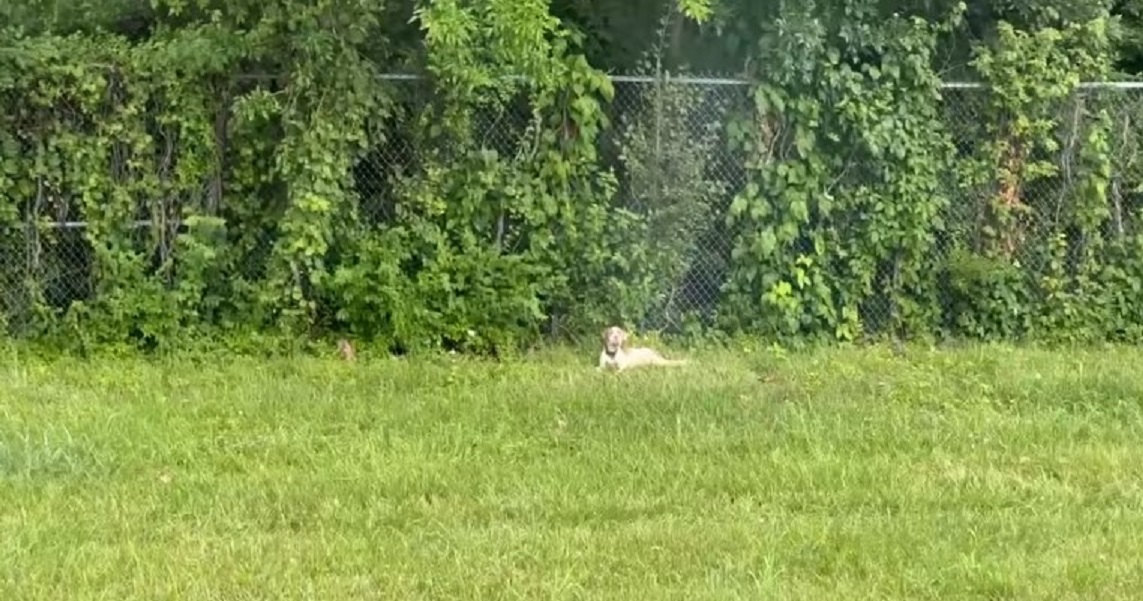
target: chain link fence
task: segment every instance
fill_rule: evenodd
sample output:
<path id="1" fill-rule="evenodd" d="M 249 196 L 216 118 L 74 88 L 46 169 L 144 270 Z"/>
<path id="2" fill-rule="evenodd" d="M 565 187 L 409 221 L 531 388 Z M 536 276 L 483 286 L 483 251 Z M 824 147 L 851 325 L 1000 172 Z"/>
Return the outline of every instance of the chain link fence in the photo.
<path id="1" fill-rule="evenodd" d="M 600 159 L 619 175 L 618 201 L 634 212 L 646 212 L 651 207 L 669 207 L 652 226 L 651 235 L 667 240 L 679 266 L 677 280 L 662 283 L 662 309 L 642 326 L 653 328 L 678 326 L 691 316 L 708 316 L 715 312 L 728 271 L 732 239 L 724 218 L 735 194 L 745 186 L 748 155 L 732 148 L 727 138 L 727 124 L 737 119 L 749 119 L 752 104 L 747 83 L 730 79 L 614 76 L 615 98 L 608 108 L 612 124 L 600 142 Z M 1018 199 L 1028 209 L 1021 214 L 1023 236 L 1043 236 L 1067 232 L 1066 215 L 1078 195 L 1089 193 L 1082 175 L 1091 127 L 1101 110 L 1111 122 L 1112 178 L 1107 194 L 1107 236 L 1129 236 L 1139 225 L 1136 215 L 1143 204 L 1143 165 L 1138 124 L 1143 117 L 1143 84 L 1089 84 L 1057 113 L 1054 128 L 1060 147 L 1027 157 L 1054 165 L 1056 173 L 1019 186 Z M 19 330 L 37 301 L 58 309 L 92 296 L 92 253 L 84 234 L 85 225 L 66 190 L 37 190 L 22 207 L 27 226 L 0 232 L 0 309 L 12 330 Z M 393 216 L 393 178 L 416 171 L 421 149 L 399 127 L 354 170 L 364 218 L 381 224 Z M 977 248 L 987 229 L 982 216 L 989 203 L 1009 192 L 993 177 L 978 180 L 952 169 L 946 175 L 949 206 L 943 218 L 947 232 L 939 242 L 945 247 Z M 947 84 L 943 90 L 944 118 L 960 159 L 977 155 L 994 134 L 987 131 L 984 91 L 971 85 Z M 526 107 L 484 116 L 478 123 L 480 139 L 490 146 L 509 150 L 529 121 Z M 428 98 L 425 83 L 413 77 L 390 77 L 399 101 L 412 110 Z M 152 223 L 139 221 L 140 242 L 143 247 Z M 248 232 L 250 239 L 268 241 L 269 235 Z M 33 299 L 27 291 L 33 288 L 43 291 L 41 299 Z M 1021 257 L 1027 266 L 1041 259 Z"/>

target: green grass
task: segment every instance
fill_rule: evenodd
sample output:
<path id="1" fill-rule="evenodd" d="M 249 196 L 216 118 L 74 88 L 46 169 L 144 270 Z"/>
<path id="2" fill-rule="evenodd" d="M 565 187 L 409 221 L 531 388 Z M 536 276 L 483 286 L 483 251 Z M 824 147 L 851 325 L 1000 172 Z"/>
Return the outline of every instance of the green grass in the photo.
<path id="1" fill-rule="evenodd" d="M 822 351 L 786 357 L 744 352 L 695 353 L 693 367 L 617 375 L 595 373 L 592 353 L 555 352 L 510 365 L 445 360 L 374 360 L 351 365 L 322 359 L 226 360 L 198 364 L 120 360 L 43 362 L 11 354 L 0 360 L 0 600 L 253 599 L 847 599 L 1137 599 L 1143 581 L 1143 352 L 1123 348 L 1065 353 L 995 347 L 936 351 L 913 349 L 903 358 L 879 349 Z"/>

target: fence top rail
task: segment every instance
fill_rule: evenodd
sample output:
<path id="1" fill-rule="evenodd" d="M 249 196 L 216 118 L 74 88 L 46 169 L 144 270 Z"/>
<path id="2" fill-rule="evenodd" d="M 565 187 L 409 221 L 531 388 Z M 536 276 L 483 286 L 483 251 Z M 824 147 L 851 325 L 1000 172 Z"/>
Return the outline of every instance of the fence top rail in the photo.
<path id="1" fill-rule="evenodd" d="M 665 82 L 692 85 L 741 87 L 751 85 L 751 81 L 743 78 L 727 77 L 683 76 L 675 76 L 668 74 L 658 77 L 651 75 L 635 75 L 609 74 L 611 81 L 617 83 L 648 83 Z M 1079 89 L 1136 90 L 1143 90 L 1143 81 L 1093 81 L 1079 83 Z M 941 82 L 941 89 L 986 89 L 986 84 L 979 82 Z M 410 73 L 385 73 L 380 76 L 382 80 L 397 81 L 414 81 L 423 79 L 422 75 Z M 524 79 L 520 75 L 511 79 Z"/>

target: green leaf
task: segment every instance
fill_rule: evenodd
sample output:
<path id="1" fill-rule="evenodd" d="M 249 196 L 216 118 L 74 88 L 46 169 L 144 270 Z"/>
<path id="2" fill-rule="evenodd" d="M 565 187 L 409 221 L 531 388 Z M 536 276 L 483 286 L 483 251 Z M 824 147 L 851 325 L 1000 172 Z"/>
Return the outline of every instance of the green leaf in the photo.
<path id="1" fill-rule="evenodd" d="M 729 214 L 733 217 L 739 217 L 746 211 L 749 201 L 745 195 L 736 195 L 734 198 L 729 208 Z"/>

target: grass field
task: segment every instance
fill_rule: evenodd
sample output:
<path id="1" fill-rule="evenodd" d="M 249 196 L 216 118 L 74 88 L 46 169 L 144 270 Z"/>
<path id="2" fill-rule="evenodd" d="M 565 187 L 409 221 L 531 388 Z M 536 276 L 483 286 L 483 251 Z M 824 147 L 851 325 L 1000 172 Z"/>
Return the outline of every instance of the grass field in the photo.
<path id="1" fill-rule="evenodd" d="M 322 359 L 228 360 L 198 364 L 125 360 L 46 362 L 10 353 L 0 360 L 0 600 L 489 599 L 1028 599 L 1129 599 L 1143 594 L 1143 351 L 1122 348 L 1065 353 L 1001 348 L 912 349 L 902 358 L 877 349 L 818 351 L 802 355 L 732 352 L 693 354 L 694 367 L 620 375 L 595 373 L 590 354 L 553 353 L 508 366 L 468 361 L 383 359 L 351 365 Z"/>

